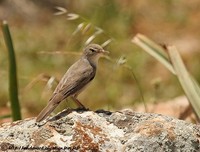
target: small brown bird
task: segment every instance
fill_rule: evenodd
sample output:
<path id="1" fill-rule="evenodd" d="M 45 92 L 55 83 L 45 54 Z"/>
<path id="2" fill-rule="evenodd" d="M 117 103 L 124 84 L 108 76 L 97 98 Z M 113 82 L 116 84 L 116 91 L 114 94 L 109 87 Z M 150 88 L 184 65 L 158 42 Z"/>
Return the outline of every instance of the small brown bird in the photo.
<path id="1" fill-rule="evenodd" d="M 64 75 L 59 83 L 56 88 L 46 107 L 40 112 L 36 119 L 37 123 L 43 120 L 57 107 L 59 103 L 68 97 L 71 96 L 72 98 L 76 103 L 79 107 L 85 109 L 85 108 L 77 98 L 77 97 L 82 90 L 94 79 L 99 58 L 105 54 L 110 52 L 104 50 L 100 45 L 96 44 L 89 44 L 84 50 L 83 54 L 80 59 L 71 66 Z"/>

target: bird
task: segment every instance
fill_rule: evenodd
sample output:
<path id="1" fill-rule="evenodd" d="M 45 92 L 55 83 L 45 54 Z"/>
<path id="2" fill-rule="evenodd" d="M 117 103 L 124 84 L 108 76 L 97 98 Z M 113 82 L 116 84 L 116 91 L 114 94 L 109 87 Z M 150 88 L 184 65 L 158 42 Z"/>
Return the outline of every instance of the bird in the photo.
<path id="1" fill-rule="evenodd" d="M 72 64 L 64 75 L 61 79 L 54 91 L 47 105 L 39 114 L 36 119 L 36 122 L 39 122 L 47 118 L 59 104 L 60 102 L 69 97 L 71 97 L 73 100 L 78 106 L 78 107 L 82 109 L 86 109 L 84 105 L 77 99 L 78 96 L 94 78 L 96 74 L 97 67 L 99 58 L 109 53 L 109 52 L 104 50 L 100 45 L 96 44 L 90 44 L 84 48 L 83 51 L 82 55 L 79 60 L 78 60 L 73 64 Z"/>

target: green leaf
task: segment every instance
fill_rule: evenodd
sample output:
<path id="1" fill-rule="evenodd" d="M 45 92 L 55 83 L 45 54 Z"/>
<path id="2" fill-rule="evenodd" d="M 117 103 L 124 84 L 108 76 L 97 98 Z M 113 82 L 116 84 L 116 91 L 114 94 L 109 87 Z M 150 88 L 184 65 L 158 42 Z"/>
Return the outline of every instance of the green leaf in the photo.
<path id="1" fill-rule="evenodd" d="M 17 75 L 17 70 L 16 63 L 15 54 L 14 50 L 11 36 L 8 25 L 6 21 L 3 21 L 2 25 L 2 29 L 6 45 L 8 50 L 9 60 L 9 92 L 10 100 L 11 104 L 12 116 L 13 121 L 22 119 L 21 118 L 21 115 L 20 106 L 18 98 L 18 92 Z"/>
<path id="2" fill-rule="evenodd" d="M 169 70 L 174 74 L 175 74 L 175 72 L 170 62 L 169 61 L 168 55 L 167 54 L 163 48 L 154 42 L 149 39 L 145 36 L 141 34 L 137 34 L 132 40 L 132 42 L 144 49 L 145 51 L 155 58 L 160 62 Z"/>
<path id="3" fill-rule="evenodd" d="M 160 62 L 169 70 L 178 77 L 179 80 L 183 89 L 191 104 L 198 117 L 200 118 L 200 87 L 196 80 L 188 73 L 178 52 L 174 46 L 173 47 L 169 47 L 168 46 L 167 51 L 171 52 L 168 54 L 170 55 L 168 58 L 168 56 L 163 48 L 154 42 L 149 39 L 145 36 L 140 34 L 138 34 L 133 38 L 132 42 L 144 49 L 144 50 L 155 58 Z M 170 60 L 169 58 L 170 56 Z"/>
<path id="4" fill-rule="evenodd" d="M 171 60 L 174 68 L 176 72 L 178 78 L 180 82 L 182 87 L 194 109 L 199 118 L 200 118 L 200 96 L 199 92 L 200 92 L 198 84 L 194 80 L 190 75 L 187 70 L 175 46 L 170 46 L 168 47 L 170 58 Z"/>

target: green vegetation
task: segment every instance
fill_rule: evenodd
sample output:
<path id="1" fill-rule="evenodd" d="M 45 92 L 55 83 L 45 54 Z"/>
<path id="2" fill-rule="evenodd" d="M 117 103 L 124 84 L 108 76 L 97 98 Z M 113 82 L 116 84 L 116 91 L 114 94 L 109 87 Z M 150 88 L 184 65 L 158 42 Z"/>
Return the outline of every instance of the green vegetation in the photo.
<path id="1" fill-rule="evenodd" d="M 175 46 L 166 46 L 166 49 L 169 53 L 169 58 L 167 58 L 167 54 L 165 51 L 165 49 L 155 43 L 144 36 L 140 34 L 139 34 L 131 41 L 133 42 L 142 48 L 148 53 L 154 57 L 173 73 L 173 74 L 177 76 L 183 89 L 189 100 L 194 110 L 198 117 L 199 119 L 200 117 L 200 87 L 198 83 L 188 72 Z"/>
<path id="2" fill-rule="evenodd" d="M 16 62 L 15 57 L 15 53 L 13 45 L 11 36 L 8 25 L 6 21 L 3 21 L 2 26 L 2 28 L 6 45 L 8 50 L 9 66 L 9 94 L 11 106 L 12 112 L 12 117 L 13 121 L 19 120 L 21 119 L 21 115 L 20 106 L 18 98 L 18 92 L 17 75 Z"/>

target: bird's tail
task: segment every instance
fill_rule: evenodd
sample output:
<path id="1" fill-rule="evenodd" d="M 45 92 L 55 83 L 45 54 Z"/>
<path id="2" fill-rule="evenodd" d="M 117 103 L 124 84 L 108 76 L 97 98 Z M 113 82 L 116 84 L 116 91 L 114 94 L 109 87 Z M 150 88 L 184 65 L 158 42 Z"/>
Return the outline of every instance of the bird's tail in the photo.
<path id="1" fill-rule="evenodd" d="M 39 122 L 43 120 L 49 115 L 50 115 L 50 113 L 59 105 L 51 101 L 47 104 L 47 105 L 39 114 L 36 119 L 36 122 Z"/>

